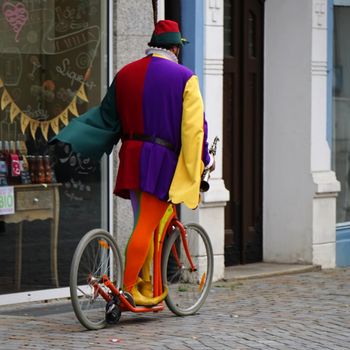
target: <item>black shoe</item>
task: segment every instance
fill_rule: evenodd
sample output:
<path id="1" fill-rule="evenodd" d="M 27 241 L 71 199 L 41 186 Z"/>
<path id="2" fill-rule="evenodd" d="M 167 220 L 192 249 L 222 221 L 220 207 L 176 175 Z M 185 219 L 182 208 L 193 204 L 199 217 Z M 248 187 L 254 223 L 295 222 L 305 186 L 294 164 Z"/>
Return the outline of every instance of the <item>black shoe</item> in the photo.
<path id="1" fill-rule="evenodd" d="M 106 303 L 106 313 L 105 318 L 107 323 L 110 324 L 116 324 L 119 320 L 121 316 L 121 311 L 119 305 L 116 305 L 115 301 L 113 299 Z"/>

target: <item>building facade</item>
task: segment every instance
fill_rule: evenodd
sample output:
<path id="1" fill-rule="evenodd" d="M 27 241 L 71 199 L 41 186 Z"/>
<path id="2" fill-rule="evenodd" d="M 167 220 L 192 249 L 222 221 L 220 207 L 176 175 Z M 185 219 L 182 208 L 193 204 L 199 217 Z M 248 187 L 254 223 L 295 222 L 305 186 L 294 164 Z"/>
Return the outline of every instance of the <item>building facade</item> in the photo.
<path id="1" fill-rule="evenodd" d="M 224 53 L 224 105 L 223 109 L 224 159 L 223 167 L 225 184 L 230 191 L 231 198 L 226 207 L 225 226 L 225 260 L 228 264 L 261 260 L 269 262 L 317 264 L 325 268 L 349 265 L 349 226 L 347 216 L 347 192 L 348 184 L 347 157 L 347 76 L 347 46 L 345 42 L 346 24 L 349 7 L 349 1 L 273 1 L 207 1 L 207 10 L 223 9 Z"/>
<path id="2" fill-rule="evenodd" d="M 184 47 L 181 60 L 199 76 L 209 128 L 209 142 L 219 136 L 216 169 L 210 180 L 211 191 L 203 194 L 201 206 L 195 211 L 181 207 L 181 220 L 201 223 L 208 232 L 213 244 L 215 259 L 215 279 L 223 278 L 225 266 L 259 261 L 302 264 L 316 264 L 326 268 L 349 265 L 350 229 L 348 214 L 348 186 L 349 133 L 347 128 L 349 71 L 346 36 L 350 13 L 350 2 L 346 0 L 158 0 L 158 19 L 166 18 L 179 20 L 183 35 L 192 43 Z M 0 304 L 64 297 L 68 296 L 69 270 L 71 258 L 77 243 L 85 232 L 96 227 L 103 227 L 113 233 L 123 251 L 132 228 L 131 203 L 111 195 L 118 165 L 116 148 L 114 154 L 97 161 L 73 153 L 63 144 L 54 149 L 47 146 L 47 140 L 72 119 L 99 103 L 116 72 L 127 63 L 143 56 L 153 29 L 152 2 L 138 0 L 82 1 L 76 0 L 2 0 L 0 19 L 0 142 L 11 173 L 7 186 L 0 187 L 0 253 L 2 269 L 0 281 Z M 12 174 L 12 166 L 22 158 L 11 156 L 10 143 L 36 165 L 46 158 L 50 160 L 50 174 L 44 180 L 28 169 L 28 183 Z M 0 171 L 0 181 L 4 181 L 5 173 Z"/>

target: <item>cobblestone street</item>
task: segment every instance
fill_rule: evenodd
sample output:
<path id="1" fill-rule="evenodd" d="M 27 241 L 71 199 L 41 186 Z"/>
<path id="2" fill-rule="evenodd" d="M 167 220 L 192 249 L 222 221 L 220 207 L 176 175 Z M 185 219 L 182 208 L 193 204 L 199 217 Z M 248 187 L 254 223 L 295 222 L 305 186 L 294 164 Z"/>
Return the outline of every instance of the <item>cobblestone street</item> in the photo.
<path id="1" fill-rule="evenodd" d="M 350 269 L 338 269 L 239 281 L 216 282 L 206 303 L 197 315 L 183 318 L 177 317 L 166 310 L 158 314 L 137 315 L 125 312 L 118 324 L 99 331 L 87 331 L 77 322 L 70 305 L 67 301 L 58 301 L 46 303 L 35 303 L 18 306 L 0 306 L 0 348 L 8 350 L 13 349 L 172 349 L 288 349 L 350 349 Z"/>

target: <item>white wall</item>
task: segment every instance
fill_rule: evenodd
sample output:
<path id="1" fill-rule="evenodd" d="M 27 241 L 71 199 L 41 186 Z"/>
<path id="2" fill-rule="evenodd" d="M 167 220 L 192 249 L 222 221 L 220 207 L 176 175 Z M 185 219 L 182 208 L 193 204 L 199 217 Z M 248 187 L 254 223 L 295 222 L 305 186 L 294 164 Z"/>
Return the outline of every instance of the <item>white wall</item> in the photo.
<path id="1" fill-rule="evenodd" d="M 311 40 L 312 2 L 303 0 L 267 0 L 265 4 L 265 36 L 264 109 L 264 217 L 263 257 L 265 261 L 312 263 L 312 250 L 311 246 L 312 234 L 312 181 L 310 165 L 311 151 L 310 146 L 311 124 L 310 120 L 311 104 Z"/>
<path id="2" fill-rule="evenodd" d="M 265 10 L 265 50 L 264 145 L 264 225 L 263 252 L 265 261 L 318 264 L 324 267 L 333 267 L 335 263 L 335 198 L 340 186 L 330 168 L 330 149 L 327 140 L 327 0 L 267 0 Z"/>

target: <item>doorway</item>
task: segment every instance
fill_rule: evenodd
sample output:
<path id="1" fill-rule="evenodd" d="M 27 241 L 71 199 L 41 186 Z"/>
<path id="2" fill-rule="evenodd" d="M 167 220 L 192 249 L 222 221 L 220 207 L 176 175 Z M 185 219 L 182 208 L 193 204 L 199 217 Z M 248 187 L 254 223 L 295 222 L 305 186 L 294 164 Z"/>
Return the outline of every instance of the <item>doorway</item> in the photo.
<path id="1" fill-rule="evenodd" d="M 263 107 L 263 50 L 264 0 L 224 0 L 224 93 L 223 164 L 223 172 L 225 184 L 230 192 L 230 200 L 227 204 L 225 211 L 225 266 L 262 261 L 262 175 Z"/>

